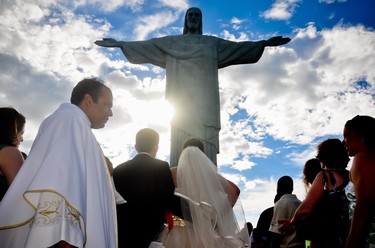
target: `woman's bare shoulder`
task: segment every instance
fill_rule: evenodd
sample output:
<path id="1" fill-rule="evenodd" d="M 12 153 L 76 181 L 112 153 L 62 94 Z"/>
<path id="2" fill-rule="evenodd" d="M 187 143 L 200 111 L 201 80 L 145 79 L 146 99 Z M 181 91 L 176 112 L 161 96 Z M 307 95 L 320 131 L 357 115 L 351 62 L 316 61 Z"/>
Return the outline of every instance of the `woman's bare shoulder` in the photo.
<path id="1" fill-rule="evenodd" d="M 8 147 L 4 147 L 4 148 L 0 150 L 0 160 L 4 162 L 4 163 L 0 163 L 2 164 L 7 163 L 5 162 L 12 161 L 18 161 L 23 162 L 23 157 L 20 151 L 17 147 L 9 146 Z"/>
<path id="2" fill-rule="evenodd" d="M 8 146 L 6 147 L 5 147 L 0 150 L 0 154 L 5 155 L 19 155 L 23 156 L 22 155 L 20 151 L 17 147 L 12 146 Z"/>

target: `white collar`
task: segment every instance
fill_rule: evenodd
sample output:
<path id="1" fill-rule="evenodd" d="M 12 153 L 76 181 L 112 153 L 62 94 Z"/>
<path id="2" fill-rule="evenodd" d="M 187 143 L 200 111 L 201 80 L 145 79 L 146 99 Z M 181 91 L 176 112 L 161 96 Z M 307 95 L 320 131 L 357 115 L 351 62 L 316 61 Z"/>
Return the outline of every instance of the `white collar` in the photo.
<path id="1" fill-rule="evenodd" d="M 149 153 L 145 152 L 139 152 L 138 155 L 143 154 L 147 155 L 151 157 L 152 157 Z"/>

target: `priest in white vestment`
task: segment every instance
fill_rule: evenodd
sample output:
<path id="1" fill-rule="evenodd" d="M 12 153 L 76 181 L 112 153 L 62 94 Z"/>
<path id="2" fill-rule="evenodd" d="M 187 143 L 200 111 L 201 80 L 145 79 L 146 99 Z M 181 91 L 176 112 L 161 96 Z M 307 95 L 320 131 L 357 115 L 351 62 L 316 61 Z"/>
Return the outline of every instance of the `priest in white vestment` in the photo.
<path id="1" fill-rule="evenodd" d="M 117 236 L 115 198 L 113 183 L 102 151 L 91 129 L 102 128 L 112 114 L 112 94 L 110 89 L 97 79 L 84 79 L 73 89 L 71 103 L 64 103 L 51 115 L 45 119 L 41 125 L 28 157 L 0 204 L 0 247 L 5 248 L 32 247 L 65 247 L 112 248 L 117 247 Z"/>
<path id="2" fill-rule="evenodd" d="M 176 166 L 184 143 L 189 138 L 194 137 L 204 141 L 205 150 L 208 157 L 216 164 L 216 156 L 219 151 L 220 111 L 218 69 L 237 64 L 256 63 L 261 57 L 266 46 L 276 46 L 288 43 L 290 39 L 279 36 L 260 41 L 233 42 L 212 36 L 202 35 L 202 14 L 200 9 L 195 7 L 187 10 L 185 17 L 184 34 L 151 39 L 146 41 L 117 41 L 113 39 L 105 39 L 96 41 L 96 45 L 107 47 L 119 47 L 130 62 L 135 64 L 150 63 L 166 69 L 166 98 L 175 108 L 175 117 L 171 124 L 171 155 L 170 162 L 171 166 Z"/>

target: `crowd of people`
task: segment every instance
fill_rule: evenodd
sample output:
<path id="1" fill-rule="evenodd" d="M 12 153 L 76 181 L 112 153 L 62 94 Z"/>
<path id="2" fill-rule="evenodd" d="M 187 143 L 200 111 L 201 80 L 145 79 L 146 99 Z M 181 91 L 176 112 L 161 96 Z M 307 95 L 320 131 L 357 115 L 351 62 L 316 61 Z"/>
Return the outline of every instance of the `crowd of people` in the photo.
<path id="1" fill-rule="evenodd" d="M 26 160 L 18 149 L 25 127 L 25 117 L 12 108 L 0 108 L 1 132 L 0 171 L 5 183 L 0 186 L 5 195 L 0 203 L 0 247 L 147 247 L 161 243 L 167 247 L 176 247 L 184 237 L 186 242 L 184 247 L 199 247 L 208 243 L 210 247 L 238 247 L 249 243 L 249 233 L 245 227 L 239 225 L 240 221 L 236 216 L 234 209 L 240 192 L 236 185 L 219 174 L 215 165 L 204 153 L 203 143 L 196 139 L 189 139 L 185 144 L 177 170 L 170 168 L 168 163 L 155 158 L 158 150 L 159 134 L 154 130 L 146 127 L 137 133 L 135 147 L 139 155 L 113 169 L 111 162 L 104 155 L 91 130 L 102 128 L 112 115 L 112 92 L 104 82 L 90 77 L 79 82 L 72 91 L 70 103 L 64 103 L 52 114 L 43 121 Z M 173 216 L 179 217 L 181 226 L 173 228 Z M 171 233 L 165 237 L 165 231 Z M 170 225 L 166 229 L 166 221 Z"/>
<path id="2" fill-rule="evenodd" d="M 278 196 L 281 189 L 288 188 L 280 199 L 275 198 L 275 206 L 267 209 L 261 214 L 256 227 L 253 231 L 252 240 L 252 247 L 285 247 L 334 248 L 375 247 L 375 183 L 373 179 L 375 175 L 375 121 L 374 117 L 358 115 L 345 123 L 343 133 L 344 141 L 334 138 L 325 140 L 318 145 L 316 158 L 308 159 L 304 166 L 302 179 L 307 192 L 305 199 L 301 202 L 292 194 L 293 180 L 287 176 L 281 177 L 278 182 Z M 354 157 L 350 171 L 346 170 L 350 157 Z"/>
<path id="3" fill-rule="evenodd" d="M 287 175 L 280 178 L 277 183 L 277 190 L 273 206 L 262 213 L 255 228 L 245 220 L 239 196 L 241 191 L 234 183 L 219 174 L 216 165 L 205 155 L 204 144 L 194 136 L 186 140 L 177 166 L 170 168 L 168 162 L 156 159 L 160 136 L 155 130 L 148 128 L 141 129 L 136 135 L 135 148 L 138 153 L 134 158 L 113 168 L 111 162 L 104 155 L 91 129 L 103 128 L 112 114 L 112 92 L 105 83 L 95 78 L 88 78 L 79 82 L 72 91 L 70 103 L 64 103 L 52 114 L 43 121 L 27 158 L 18 148 L 23 139 L 26 118 L 14 108 L 6 107 L 0 108 L 1 127 L 0 132 L 0 178 L 1 182 L 0 223 L 0 247 L 112 247 L 209 247 L 304 247 L 307 240 L 310 248 L 375 247 L 375 161 L 375 118 L 368 116 L 356 116 L 344 124 L 343 141 L 333 138 L 325 140 L 318 145 L 316 158 L 307 160 L 303 169 L 303 180 L 308 195 L 301 201 L 293 193 L 293 179 Z M 349 161 L 353 157 L 351 171 L 346 170 Z"/>

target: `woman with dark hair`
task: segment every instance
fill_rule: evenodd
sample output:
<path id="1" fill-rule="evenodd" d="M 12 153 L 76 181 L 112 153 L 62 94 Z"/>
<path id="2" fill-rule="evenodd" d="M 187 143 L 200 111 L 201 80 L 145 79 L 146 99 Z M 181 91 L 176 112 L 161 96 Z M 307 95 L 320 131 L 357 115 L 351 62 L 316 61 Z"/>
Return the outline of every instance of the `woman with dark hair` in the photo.
<path id="1" fill-rule="evenodd" d="M 363 247 L 375 247 L 375 118 L 368 116 L 357 116 L 346 122 L 343 132 L 344 139 L 343 143 L 349 156 L 353 157 L 352 166 L 350 170 L 350 182 L 346 189 L 346 194 L 350 202 L 349 209 L 349 215 L 351 219 L 351 225 L 346 248 Z"/>
<path id="2" fill-rule="evenodd" d="M 317 149 L 318 153 L 316 157 L 319 159 L 323 170 L 317 174 L 304 200 L 300 206 L 296 211 L 292 220 L 282 220 L 283 225 L 279 228 L 284 232 L 288 232 L 297 228 L 297 235 L 307 240 L 311 240 L 311 248 L 339 248 L 344 247 L 346 240 L 349 223 L 348 214 L 348 202 L 345 196 L 345 187 L 348 183 L 349 179 L 349 172 L 345 169 L 349 161 L 349 158 L 342 143 L 339 139 L 327 139 L 318 145 Z"/>
<path id="3" fill-rule="evenodd" d="M 322 171 L 321 165 L 319 159 L 315 158 L 313 158 L 306 161 L 306 162 L 303 169 L 303 177 L 302 177 L 304 185 L 306 189 L 306 191 L 310 188 L 317 174 Z"/>
<path id="4" fill-rule="evenodd" d="M 2 199 L 6 192 L 9 186 L 12 182 L 24 161 L 24 157 L 18 148 L 20 144 L 23 140 L 23 135 L 26 121 L 24 116 L 17 111 L 13 108 L 8 107 L 0 108 L 0 120 L 1 118 L 0 127 L 0 200 Z"/>

